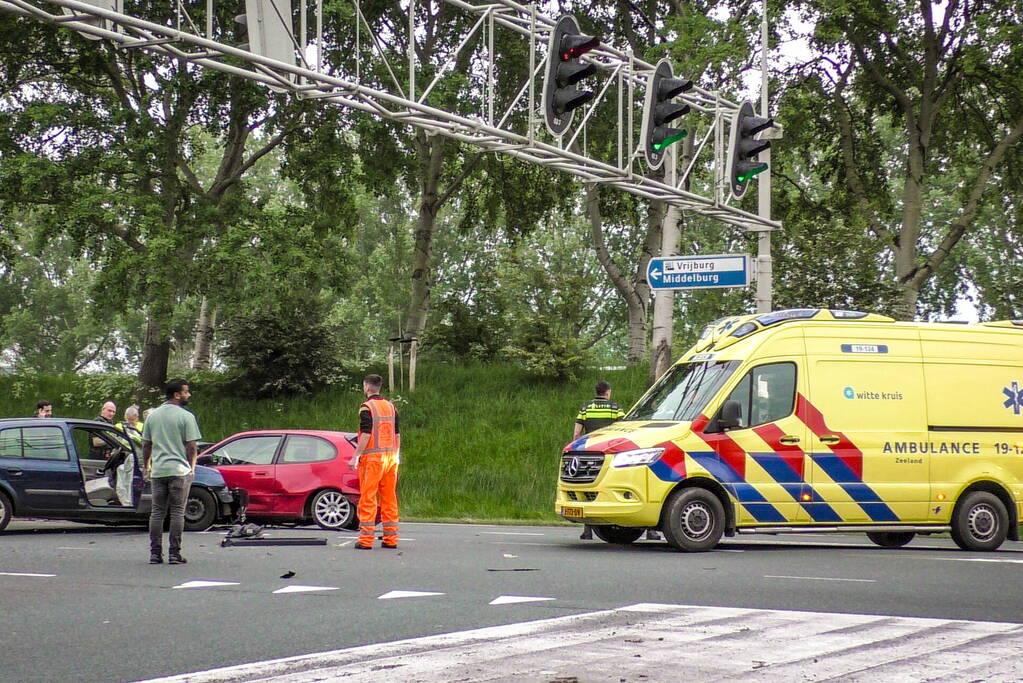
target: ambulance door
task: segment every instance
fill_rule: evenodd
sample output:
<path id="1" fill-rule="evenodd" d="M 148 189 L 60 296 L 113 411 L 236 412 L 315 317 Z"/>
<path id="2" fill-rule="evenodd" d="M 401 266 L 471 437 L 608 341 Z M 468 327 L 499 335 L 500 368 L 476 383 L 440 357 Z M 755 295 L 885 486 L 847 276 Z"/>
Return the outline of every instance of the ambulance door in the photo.
<path id="1" fill-rule="evenodd" d="M 810 372 L 810 394 L 801 412 L 812 434 L 812 467 L 811 482 L 816 496 L 820 496 L 837 514 L 843 523 L 913 523 L 927 520 L 930 457 L 926 426 L 923 370 L 915 331 L 890 329 L 885 336 L 846 334 L 837 326 L 828 330 L 806 330 L 806 338 Z"/>
<path id="2" fill-rule="evenodd" d="M 713 433 L 717 419 L 710 421 L 710 433 L 705 433 L 704 438 L 712 447 L 721 463 L 720 467 L 734 480 L 729 482 L 722 475 L 722 482 L 738 501 L 737 517 L 740 525 L 801 524 L 811 520 L 801 500 L 805 490 L 805 447 L 808 437 L 806 426 L 796 415 L 796 399 L 803 378 L 799 368 L 802 358 L 779 358 L 775 357 L 751 367 L 731 390 L 722 404 L 733 401 L 740 405 L 741 425 L 722 433 Z"/>

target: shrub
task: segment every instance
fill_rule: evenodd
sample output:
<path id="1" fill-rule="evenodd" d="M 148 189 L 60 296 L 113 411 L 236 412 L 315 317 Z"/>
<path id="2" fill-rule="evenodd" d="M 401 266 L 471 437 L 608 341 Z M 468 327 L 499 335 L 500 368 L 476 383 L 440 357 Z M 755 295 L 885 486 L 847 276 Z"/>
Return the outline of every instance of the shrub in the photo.
<path id="1" fill-rule="evenodd" d="M 307 395 L 344 377 L 339 362 L 340 354 L 337 331 L 323 321 L 326 317 L 325 307 L 314 303 L 307 306 L 285 310 L 259 310 L 231 318 L 221 328 L 225 345 L 224 357 L 231 371 L 233 388 L 239 392 L 261 398 L 288 395 Z"/>

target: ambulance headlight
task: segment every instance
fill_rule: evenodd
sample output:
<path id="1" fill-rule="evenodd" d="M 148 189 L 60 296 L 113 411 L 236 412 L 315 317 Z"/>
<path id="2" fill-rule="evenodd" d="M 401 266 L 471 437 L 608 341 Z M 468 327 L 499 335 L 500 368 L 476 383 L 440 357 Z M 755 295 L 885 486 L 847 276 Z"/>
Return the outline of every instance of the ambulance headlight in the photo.
<path id="1" fill-rule="evenodd" d="M 651 464 L 659 459 L 665 450 L 664 448 L 647 448 L 621 452 L 614 454 L 612 462 L 612 467 L 626 467 Z"/>

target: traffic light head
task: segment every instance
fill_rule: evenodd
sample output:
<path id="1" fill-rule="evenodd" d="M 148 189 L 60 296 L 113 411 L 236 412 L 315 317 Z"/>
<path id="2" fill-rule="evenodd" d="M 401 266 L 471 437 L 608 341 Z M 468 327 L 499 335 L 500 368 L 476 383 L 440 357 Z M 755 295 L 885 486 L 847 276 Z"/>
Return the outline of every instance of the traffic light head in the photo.
<path id="1" fill-rule="evenodd" d="M 599 39 L 581 34 L 576 21 L 570 14 L 559 19 L 550 36 L 547 68 L 545 76 L 542 101 L 545 123 L 553 135 L 561 135 L 570 125 L 574 110 L 594 98 L 593 91 L 574 87 L 582 80 L 596 73 L 596 66 L 592 63 L 582 61 L 580 57 L 600 45 Z"/>
<path id="2" fill-rule="evenodd" d="M 641 137 L 648 164 L 651 169 L 658 169 L 663 162 L 665 148 L 687 136 L 687 130 L 666 125 L 691 111 L 689 105 L 674 103 L 672 99 L 691 89 L 693 85 L 691 81 L 674 78 L 671 65 L 667 60 L 661 60 L 649 78 L 644 106 L 643 122 Z"/>
<path id="3" fill-rule="evenodd" d="M 768 169 L 768 164 L 754 160 L 760 153 L 770 148 L 770 141 L 753 139 L 755 135 L 774 125 L 774 120 L 754 115 L 752 104 L 745 100 L 736 112 L 733 118 L 729 150 L 728 171 L 730 188 L 734 197 L 738 199 L 744 195 L 750 180 Z"/>

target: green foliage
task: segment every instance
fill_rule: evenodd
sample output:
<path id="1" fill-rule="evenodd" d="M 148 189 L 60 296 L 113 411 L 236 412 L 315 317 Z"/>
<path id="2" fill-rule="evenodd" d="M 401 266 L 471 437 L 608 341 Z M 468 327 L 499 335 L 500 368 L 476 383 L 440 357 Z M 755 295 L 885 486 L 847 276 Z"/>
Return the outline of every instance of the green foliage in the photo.
<path id="1" fill-rule="evenodd" d="M 592 358 L 582 346 L 577 338 L 558 333 L 557 325 L 545 320 L 535 320 L 526 324 L 505 349 L 505 353 L 511 358 L 520 361 L 528 374 L 538 378 L 562 381 L 576 381 L 579 373 Z"/>
<path id="2" fill-rule="evenodd" d="M 237 392 L 263 398 L 300 394 L 307 395 L 338 380 L 342 376 L 339 364 L 338 332 L 324 322 L 326 307 L 314 301 L 307 306 L 257 310 L 230 318 L 222 327 L 225 347 L 223 356 L 234 373 L 233 386 Z"/>

